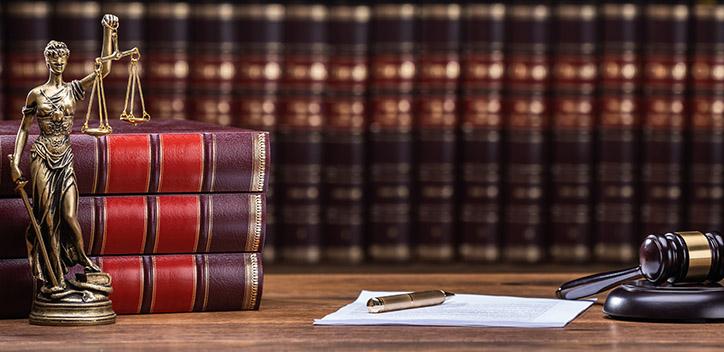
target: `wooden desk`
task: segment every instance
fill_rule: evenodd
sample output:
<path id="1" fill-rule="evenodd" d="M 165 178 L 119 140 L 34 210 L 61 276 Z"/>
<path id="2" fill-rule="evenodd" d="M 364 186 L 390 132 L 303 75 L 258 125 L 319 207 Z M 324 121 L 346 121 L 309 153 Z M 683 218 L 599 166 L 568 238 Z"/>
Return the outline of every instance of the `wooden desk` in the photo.
<path id="1" fill-rule="evenodd" d="M 0 320 L 0 348 L 18 350 L 84 349 L 95 350 L 125 350 L 129 348 L 197 349 L 212 350 L 248 348 L 272 351 L 309 349 L 320 350 L 437 350 L 450 349 L 473 350 L 487 349 L 506 350 L 545 349 L 558 350 L 617 349 L 638 350 L 680 350 L 685 349 L 720 350 L 724 344 L 724 324 L 679 324 L 641 323 L 614 321 L 603 317 L 600 304 L 595 305 L 564 329 L 461 328 L 439 327 L 314 327 L 311 322 L 352 301 L 361 289 L 382 290 L 416 290 L 444 288 L 455 292 L 550 297 L 559 283 L 579 274 L 288 274 L 269 274 L 266 278 L 261 312 L 237 312 L 120 316 L 115 325 L 99 327 L 80 327 L 64 328 L 31 326 L 24 320 Z"/>

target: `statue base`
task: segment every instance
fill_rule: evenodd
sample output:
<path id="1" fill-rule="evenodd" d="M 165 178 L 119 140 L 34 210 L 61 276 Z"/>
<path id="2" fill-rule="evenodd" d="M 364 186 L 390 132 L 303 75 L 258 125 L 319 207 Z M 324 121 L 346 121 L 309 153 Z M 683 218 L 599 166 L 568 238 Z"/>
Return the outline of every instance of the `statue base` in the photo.
<path id="1" fill-rule="evenodd" d="M 82 273 L 76 275 L 76 280 L 67 279 L 68 287 L 61 290 L 52 290 L 44 287 L 34 299 L 29 318 L 30 324 L 39 325 L 69 326 L 88 325 L 100 325 L 111 324 L 115 322 L 116 315 L 112 308 L 112 303 L 107 296 L 112 292 L 110 275 L 103 273 Z"/>
<path id="2" fill-rule="evenodd" d="M 610 292 L 604 305 L 603 312 L 614 319 L 660 322 L 684 322 L 688 323 L 705 322 L 724 322 L 724 287 L 718 284 L 671 284 L 655 285 L 645 280 L 639 280 L 624 284 Z"/>
<path id="3" fill-rule="evenodd" d="M 93 325 L 102 325 L 115 323 L 116 315 L 112 308 L 111 301 L 88 303 L 58 303 L 46 302 L 34 300 L 29 318 L 30 324 L 37 325 L 66 326 Z"/>

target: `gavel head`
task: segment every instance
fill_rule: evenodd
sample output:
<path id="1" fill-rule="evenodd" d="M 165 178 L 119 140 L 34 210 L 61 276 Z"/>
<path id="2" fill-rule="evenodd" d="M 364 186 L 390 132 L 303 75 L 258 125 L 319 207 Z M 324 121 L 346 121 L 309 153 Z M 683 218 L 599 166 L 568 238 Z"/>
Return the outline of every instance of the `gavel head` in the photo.
<path id="1" fill-rule="evenodd" d="M 653 234 L 646 237 L 639 249 L 640 269 L 645 278 L 654 283 L 672 282 L 697 282 L 708 281 L 715 282 L 724 278 L 724 237 L 717 232 L 704 233 L 692 231 L 661 234 Z"/>

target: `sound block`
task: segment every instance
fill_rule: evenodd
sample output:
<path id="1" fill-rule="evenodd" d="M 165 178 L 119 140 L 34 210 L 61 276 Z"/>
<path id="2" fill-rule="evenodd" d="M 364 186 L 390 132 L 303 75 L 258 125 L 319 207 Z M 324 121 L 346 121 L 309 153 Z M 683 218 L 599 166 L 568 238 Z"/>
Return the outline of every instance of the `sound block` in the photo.
<path id="1" fill-rule="evenodd" d="M 624 284 L 610 292 L 602 311 L 613 319 L 669 322 L 703 322 L 724 321 L 724 287 L 718 284 L 671 284 L 655 285 L 646 280 L 640 280 Z"/>

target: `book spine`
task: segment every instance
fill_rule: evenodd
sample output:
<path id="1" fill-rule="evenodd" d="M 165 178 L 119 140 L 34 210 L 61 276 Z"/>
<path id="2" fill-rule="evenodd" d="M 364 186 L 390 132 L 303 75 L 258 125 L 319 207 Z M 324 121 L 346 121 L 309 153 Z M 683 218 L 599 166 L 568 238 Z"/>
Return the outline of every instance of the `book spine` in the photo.
<path id="1" fill-rule="evenodd" d="M 4 33 L 4 25 L 0 25 L 0 120 L 2 120 L 4 115 L 5 107 L 5 67 L 5 43 L 6 39 Z M 5 5 L 0 4 L 0 21 L 6 22 L 5 11 Z"/>
<path id="2" fill-rule="evenodd" d="M 189 107 L 187 101 L 188 80 L 190 72 L 190 66 L 188 49 L 189 39 L 190 7 L 188 3 L 156 2 L 148 2 L 146 8 L 146 20 L 144 24 L 145 51 L 142 61 L 148 63 L 144 73 L 146 93 L 145 97 L 149 114 L 155 119 L 188 119 Z"/>
<path id="3" fill-rule="evenodd" d="M 634 4 L 605 4 L 599 9 L 602 20 L 600 50 L 599 94 L 596 151 L 596 200 L 594 253 L 598 260 L 612 262 L 630 262 L 638 256 L 635 250 L 640 238 L 638 226 L 640 191 L 639 182 L 641 115 L 641 106 L 639 98 L 641 73 L 640 56 L 640 40 L 641 8 Z"/>
<path id="4" fill-rule="evenodd" d="M 371 259 L 379 261 L 405 261 L 411 258 L 411 227 L 412 161 L 413 86 L 416 72 L 414 46 L 416 6 L 411 4 L 380 4 L 372 7 L 370 38 L 370 63 L 368 143 L 368 162 L 369 208 L 367 232 L 368 236 L 368 254 Z"/>
<path id="5" fill-rule="evenodd" d="M 267 170 L 270 163 L 269 155 L 268 134 L 264 132 L 244 131 L 240 132 L 117 134 L 99 138 L 81 134 L 71 136 L 71 142 L 74 152 L 74 168 L 79 192 L 84 195 L 210 192 L 265 192 L 267 182 Z M 4 173 L 0 175 L 0 196 L 15 196 L 13 181 Z M 0 140 L 0 151 L 6 156 L 14 151 L 15 135 L 1 135 Z M 21 169 L 25 175 L 29 175 L 30 157 L 21 160 Z M 10 161 L 6 158 L 0 158 L 0 170 L 8 170 Z M 24 155 L 29 156 L 32 143 L 27 143 Z M 28 141 L 33 141 L 37 136 L 30 136 Z"/>
<path id="6" fill-rule="evenodd" d="M 505 200 L 506 204 L 504 226 L 504 245 L 503 258 L 512 261 L 539 262 L 545 258 L 546 240 L 545 236 L 547 214 L 545 205 L 546 193 L 549 178 L 547 173 L 549 110 L 547 100 L 549 73 L 548 45 L 550 10 L 549 5 L 513 5 L 508 8 L 506 63 L 506 113 L 505 126 L 507 137 L 504 150 L 507 160 L 505 180 Z"/>
<path id="7" fill-rule="evenodd" d="M 326 36 L 327 8 L 322 5 L 297 4 L 287 6 L 284 29 L 285 40 L 284 67 L 281 96 L 281 110 L 277 133 L 279 162 L 278 193 L 280 208 L 279 230 L 283 237 L 283 245 L 280 249 L 282 257 L 288 261 L 312 263 L 320 261 L 321 255 L 322 228 L 321 221 L 322 130 L 326 121 L 323 103 L 323 94 L 327 77 L 328 50 Z"/>
<path id="8" fill-rule="evenodd" d="M 501 153 L 503 113 L 502 108 L 503 98 L 505 19 L 506 5 L 500 3 L 467 5 L 464 9 L 463 30 L 463 43 L 461 59 L 461 129 L 460 139 L 461 183 L 459 219 L 460 227 L 460 242 L 458 248 L 459 255 L 465 261 L 494 261 L 500 258 L 501 206 Z"/>
<path id="9" fill-rule="evenodd" d="M 50 17 L 51 7 L 48 1 L 28 2 L 13 1 L 5 4 L 5 15 L 3 19 L 3 25 L 5 33 L 5 60 L 13 65 L 8 65 L 4 77 L 6 97 L 3 120 L 13 120 L 22 118 L 21 111 L 25 104 L 27 95 L 31 88 L 41 84 L 47 80 L 48 72 L 42 51 L 48 42 L 50 31 Z"/>
<path id="10" fill-rule="evenodd" d="M 239 82 L 236 86 L 235 97 L 239 109 L 236 119 L 231 123 L 235 126 L 270 132 L 270 143 L 272 160 L 276 160 L 276 129 L 279 107 L 278 95 L 283 61 L 282 50 L 283 40 L 284 6 L 277 4 L 266 5 L 237 5 L 235 11 L 237 15 L 237 37 L 239 41 L 238 71 L 237 75 Z M 276 222 L 275 190 L 276 168 L 269 168 L 269 185 L 267 191 L 267 235 L 264 250 L 264 257 L 267 262 L 273 262 L 277 258 Z"/>
<path id="11" fill-rule="evenodd" d="M 191 27 L 190 34 L 191 47 L 189 49 L 190 65 L 188 90 L 189 118 L 200 121 L 225 125 L 230 125 L 236 112 L 232 101 L 235 82 L 237 82 L 237 59 L 239 52 L 237 33 L 235 29 L 236 21 L 236 16 L 233 5 L 229 3 L 193 3 L 191 7 L 190 23 Z"/>
<path id="12" fill-rule="evenodd" d="M 65 42 L 72 54 L 69 58 L 64 74 L 67 80 L 81 79 L 94 71 L 94 59 L 100 55 L 100 39 L 102 27 L 99 20 L 101 17 L 99 1 L 65 1 L 54 5 L 51 21 L 52 35 L 59 40 Z M 75 116 L 85 116 L 89 100 L 76 104 L 75 111 Z M 39 80 L 34 86 L 44 83 Z M 96 117 L 99 106 L 96 106 Z"/>
<path id="13" fill-rule="evenodd" d="M 367 48 L 370 11 L 368 6 L 356 6 L 341 5 L 329 7 L 328 38 L 330 49 L 326 98 L 327 121 L 325 125 L 323 140 L 324 158 L 323 162 L 324 196 L 324 257 L 335 262 L 357 263 L 363 261 L 364 247 L 364 196 L 366 91 L 367 85 Z"/>
<path id="14" fill-rule="evenodd" d="M 113 14 L 118 16 L 120 23 L 118 29 L 119 49 L 124 50 L 135 47 L 139 48 L 142 56 L 146 54 L 146 49 L 144 45 L 144 23 L 146 7 L 144 3 L 139 1 L 125 2 L 115 1 L 102 3 L 102 14 Z M 123 111 L 125 103 L 125 96 L 128 84 L 129 75 L 128 68 L 128 59 L 124 59 L 113 64 L 112 69 L 104 79 L 104 87 L 106 95 L 109 119 L 118 119 Z M 143 76 L 144 71 L 143 66 L 152 66 L 152 63 L 146 63 L 145 57 L 139 61 L 140 72 Z M 134 114 L 140 115 L 141 108 L 137 95 L 135 101 Z M 143 83 L 145 77 L 141 77 Z"/>
<path id="15" fill-rule="evenodd" d="M 113 280 L 113 291 L 109 297 L 117 314 L 129 314 L 252 310 L 258 310 L 261 299 L 263 284 L 263 271 L 262 256 L 257 253 L 234 253 L 232 254 L 195 254 L 144 256 L 113 256 L 92 258 L 103 270 L 111 275 Z M 0 292 L 0 318 L 26 318 L 30 311 L 34 285 L 27 259 L 0 260 L 0 278 L 9 288 Z"/>
<path id="16" fill-rule="evenodd" d="M 415 150 L 414 185 L 416 190 L 415 197 L 414 223 L 416 227 L 415 254 L 418 259 L 434 261 L 451 261 L 455 254 L 455 177 L 457 112 L 457 88 L 460 72 L 459 53 L 461 8 L 456 4 L 426 4 L 420 6 L 418 39 L 416 87 L 414 107 L 414 146 Z"/>
<path id="17" fill-rule="evenodd" d="M 724 5 L 697 4 L 693 9 L 694 48 L 691 63 L 690 97 L 691 115 L 690 121 L 691 141 L 688 188 L 690 192 L 687 202 L 688 228 L 715 229 L 722 228 L 722 199 L 724 195 L 724 121 L 721 116 L 724 111 L 724 29 Z"/>
<path id="18" fill-rule="evenodd" d="M 590 246 L 592 238 L 593 170 L 595 107 L 595 89 L 597 81 L 597 26 L 598 10 L 594 4 L 558 4 L 554 11 L 554 62 L 551 66 L 552 89 L 552 134 L 551 141 L 552 153 L 550 235 L 549 255 L 552 260 L 581 262 L 591 260 Z"/>
<path id="19" fill-rule="evenodd" d="M 265 233 L 265 194 L 249 193 L 216 193 L 199 195 L 123 196 L 80 197 L 77 211 L 87 252 L 91 255 L 121 255 L 234 252 L 256 252 L 261 251 Z M 16 198 L 0 199 L 0 210 L 6 215 L 0 225 L 5 229 L 5 245 L 0 248 L 0 258 L 21 258 L 26 256 L 25 234 L 28 226 L 27 212 L 21 200 Z"/>
<path id="20" fill-rule="evenodd" d="M 682 215 L 684 195 L 682 187 L 684 168 L 684 132 L 686 120 L 686 99 L 688 32 L 689 8 L 685 5 L 676 5 L 650 4 L 645 7 L 645 44 L 643 59 L 644 70 L 643 98 L 644 102 L 643 121 L 643 164 L 642 181 L 643 186 L 642 213 L 642 235 L 665 232 L 675 228 L 680 228 L 683 223 Z"/>

